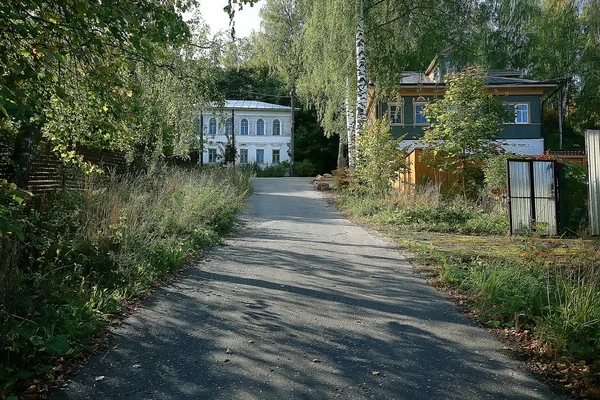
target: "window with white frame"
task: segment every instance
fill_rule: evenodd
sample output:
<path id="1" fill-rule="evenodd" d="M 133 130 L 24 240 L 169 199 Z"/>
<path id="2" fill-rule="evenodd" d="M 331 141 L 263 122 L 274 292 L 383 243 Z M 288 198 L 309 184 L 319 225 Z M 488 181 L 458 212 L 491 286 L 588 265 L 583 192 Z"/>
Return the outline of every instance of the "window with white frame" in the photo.
<path id="1" fill-rule="evenodd" d="M 427 103 L 423 101 L 417 101 L 413 103 L 414 113 L 414 124 L 417 125 L 428 125 L 429 123 L 424 113 L 424 107 Z"/>
<path id="2" fill-rule="evenodd" d="M 506 123 L 524 124 L 529 124 L 530 122 L 529 107 L 529 103 L 505 103 L 504 108 L 512 115 L 514 115 L 514 118 L 510 118 Z"/>
<path id="3" fill-rule="evenodd" d="M 257 135 L 264 135 L 265 133 L 265 124 L 263 119 L 258 119 L 257 123 L 256 124 L 257 131 L 256 132 Z"/>
<path id="4" fill-rule="evenodd" d="M 212 135 L 216 135 L 217 131 L 217 123 L 215 118 L 210 118 L 209 123 L 209 131 L 208 133 Z"/>
<path id="5" fill-rule="evenodd" d="M 208 151 L 208 162 L 211 163 L 216 163 L 217 161 L 217 149 L 215 148 L 209 148 Z"/>
<path id="6" fill-rule="evenodd" d="M 400 104 L 400 107 L 397 103 L 393 102 L 388 104 L 388 116 L 390 120 L 391 125 L 401 125 L 402 123 L 402 108 Z"/>
<path id="7" fill-rule="evenodd" d="M 240 133 L 242 135 L 248 135 L 249 133 L 249 124 L 248 120 L 244 118 L 244 119 L 241 120 Z"/>
<path id="8" fill-rule="evenodd" d="M 256 162 L 260 164 L 264 164 L 264 149 L 257 149 L 256 152 Z"/>
<path id="9" fill-rule="evenodd" d="M 276 118 L 273 122 L 272 127 L 272 135 L 280 135 L 281 133 L 281 124 L 279 120 L 277 119 Z"/>
<path id="10" fill-rule="evenodd" d="M 225 134 L 227 135 L 231 135 L 233 131 L 233 123 L 232 118 L 227 118 L 225 126 Z"/>
<path id="11" fill-rule="evenodd" d="M 278 149 L 273 149 L 272 154 L 272 163 L 274 164 L 278 164 L 280 161 L 280 150 Z"/>
<path id="12" fill-rule="evenodd" d="M 248 149 L 240 149 L 240 164 L 247 164 L 248 162 Z"/>

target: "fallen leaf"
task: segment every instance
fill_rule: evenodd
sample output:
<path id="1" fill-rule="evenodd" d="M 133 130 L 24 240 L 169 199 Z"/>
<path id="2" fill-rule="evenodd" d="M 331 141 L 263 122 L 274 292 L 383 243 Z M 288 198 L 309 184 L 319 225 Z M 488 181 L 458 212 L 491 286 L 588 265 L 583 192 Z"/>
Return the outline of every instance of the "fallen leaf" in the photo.
<path id="1" fill-rule="evenodd" d="M 225 358 L 223 361 L 224 363 L 225 361 L 225 363 L 230 361 L 230 359 L 229 358 Z"/>
<path id="2" fill-rule="evenodd" d="M 141 368 L 141 365 L 139 364 L 135 364 L 134 363 L 133 368 Z"/>
<path id="3" fill-rule="evenodd" d="M 252 344 L 255 342 L 253 340 L 249 340 L 248 343 Z"/>
<path id="4" fill-rule="evenodd" d="M 320 359 L 316 358 L 311 361 L 314 363 L 318 363 L 322 362 Z"/>
<path id="5" fill-rule="evenodd" d="M 225 354 L 232 354 L 232 352 L 228 347 L 225 352 L 227 353 Z"/>
<path id="6" fill-rule="evenodd" d="M 95 381 L 101 381 L 105 379 L 105 376 L 97 376 L 96 378 L 95 376 Z"/>
<path id="7" fill-rule="evenodd" d="M 380 371 L 374 371 L 373 370 L 372 375 L 380 375 Z"/>

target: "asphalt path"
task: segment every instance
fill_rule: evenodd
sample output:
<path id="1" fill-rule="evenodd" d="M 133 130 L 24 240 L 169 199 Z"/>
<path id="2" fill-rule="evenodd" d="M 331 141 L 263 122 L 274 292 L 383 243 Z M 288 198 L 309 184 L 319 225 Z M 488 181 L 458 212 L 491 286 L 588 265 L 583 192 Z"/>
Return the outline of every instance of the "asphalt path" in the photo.
<path id="1" fill-rule="evenodd" d="M 237 237 L 182 272 L 174 282 L 155 291 L 139 311 L 125 320 L 122 326 L 114 329 L 109 350 L 92 358 L 54 398 L 59 399 L 504 399 L 551 399 L 560 398 L 526 372 L 520 363 L 505 356 L 500 343 L 460 314 L 451 302 L 413 273 L 410 264 L 390 242 L 348 221 L 302 178 L 256 179 L 254 193 L 242 218 L 244 227 Z"/>

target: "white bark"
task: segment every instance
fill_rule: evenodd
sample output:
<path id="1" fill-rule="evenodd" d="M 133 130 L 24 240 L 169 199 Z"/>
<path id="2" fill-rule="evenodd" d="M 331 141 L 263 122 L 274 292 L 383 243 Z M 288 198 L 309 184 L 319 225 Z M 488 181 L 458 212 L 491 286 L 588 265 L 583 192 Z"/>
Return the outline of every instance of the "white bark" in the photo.
<path id="1" fill-rule="evenodd" d="M 358 0 L 358 18 L 356 30 L 356 61 L 357 83 L 357 100 L 356 107 L 355 130 L 354 139 L 355 145 L 353 157 L 348 157 L 356 163 L 357 154 L 361 150 L 357 148 L 356 143 L 361 131 L 366 123 L 367 118 L 366 114 L 367 100 L 367 87 L 366 64 L 366 49 L 364 33 L 364 0 Z"/>
<path id="2" fill-rule="evenodd" d="M 349 81 L 347 77 L 346 82 L 346 97 L 345 102 L 346 120 L 347 134 L 348 156 L 349 168 L 352 169 L 355 167 L 354 157 L 355 153 L 355 112 L 353 109 L 350 99 L 350 94 Z"/>
<path id="3" fill-rule="evenodd" d="M 559 106 L 559 150 L 562 150 L 563 146 L 563 125 L 564 117 L 566 113 L 567 102 L 567 98 L 569 89 L 569 82 L 568 80 L 565 86 L 564 92 L 561 98 L 561 102 Z"/>

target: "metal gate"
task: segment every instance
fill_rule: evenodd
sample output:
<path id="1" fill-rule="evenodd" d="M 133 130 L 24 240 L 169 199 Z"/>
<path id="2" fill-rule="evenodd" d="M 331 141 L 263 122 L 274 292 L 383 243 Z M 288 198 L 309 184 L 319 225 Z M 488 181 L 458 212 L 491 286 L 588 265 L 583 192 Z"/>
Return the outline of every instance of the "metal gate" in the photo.
<path id="1" fill-rule="evenodd" d="M 588 157 L 588 180 L 589 184 L 588 188 L 589 198 L 589 214 L 591 233 L 593 235 L 600 235 L 600 130 L 588 130 L 586 133 L 586 153 Z"/>
<path id="2" fill-rule="evenodd" d="M 510 228 L 511 234 L 516 235 L 534 231 L 540 234 L 554 236 L 558 234 L 558 217 L 559 211 L 558 202 L 559 198 L 558 187 L 558 173 L 556 161 L 520 160 L 507 160 L 508 193 Z"/>

